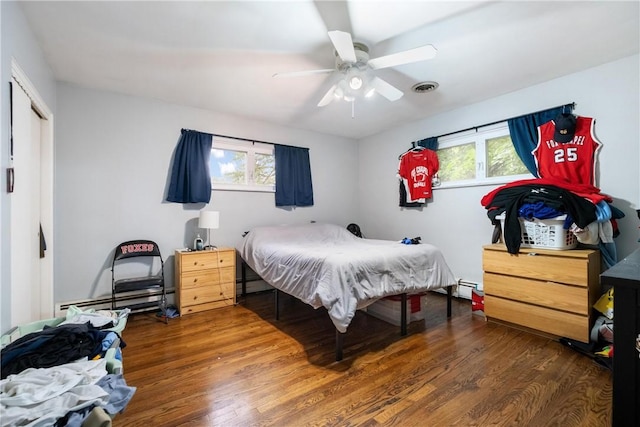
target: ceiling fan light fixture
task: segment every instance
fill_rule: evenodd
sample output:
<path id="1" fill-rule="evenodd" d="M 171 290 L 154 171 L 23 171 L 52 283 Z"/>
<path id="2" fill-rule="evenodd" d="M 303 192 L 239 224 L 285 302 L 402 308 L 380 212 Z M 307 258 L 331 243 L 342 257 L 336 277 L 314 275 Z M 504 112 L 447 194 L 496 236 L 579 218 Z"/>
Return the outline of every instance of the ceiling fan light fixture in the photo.
<path id="1" fill-rule="evenodd" d="M 335 98 L 351 102 L 357 98 L 368 95 L 370 89 L 367 74 L 356 68 L 350 68 L 345 72 L 343 77 L 335 86 L 333 93 Z"/>
<path id="2" fill-rule="evenodd" d="M 349 85 L 351 89 L 355 90 L 359 90 L 363 85 L 363 81 L 361 77 L 359 76 L 354 76 L 356 75 L 349 77 Z"/>
<path id="3" fill-rule="evenodd" d="M 345 79 L 350 89 L 354 91 L 358 91 L 363 87 L 364 83 L 364 77 L 362 72 L 355 67 L 351 67 L 346 74 Z"/>

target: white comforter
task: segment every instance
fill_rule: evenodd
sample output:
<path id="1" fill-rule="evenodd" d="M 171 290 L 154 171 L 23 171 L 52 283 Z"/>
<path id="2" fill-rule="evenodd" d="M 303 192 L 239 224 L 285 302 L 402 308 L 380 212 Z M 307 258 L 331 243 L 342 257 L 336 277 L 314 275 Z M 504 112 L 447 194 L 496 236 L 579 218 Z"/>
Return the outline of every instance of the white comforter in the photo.
<path id="1" fill-rule="evenodd" d="M 394 241 L 366 239 L 358 238 L 342 227 L 329 224 L 308 224 L 304 225 L 263 227 L 254 228 L 245 236 L 239 251 L 244 261 L 268 283 L 316 308 L 324 306 L 337 329 L 341 332 L 345 332 L 357 309 L 363 308 L 382 297 L 404 293 L 411 294 L 456 284 L 456 280 L 439 249 L 429 244 L 407 245 Z"/>

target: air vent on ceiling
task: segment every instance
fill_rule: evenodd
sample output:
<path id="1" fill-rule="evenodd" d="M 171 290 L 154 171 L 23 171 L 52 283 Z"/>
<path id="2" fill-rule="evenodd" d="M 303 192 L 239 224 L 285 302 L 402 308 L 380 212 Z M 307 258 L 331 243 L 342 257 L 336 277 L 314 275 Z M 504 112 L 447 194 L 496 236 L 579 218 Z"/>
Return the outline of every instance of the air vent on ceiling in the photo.
<path id="1" fill-rule="evenodd" d="M 416 93 L 424 93 L 431 92 L 437 89 L 439 85 L 437 82 L 429 81 L 425 82 L 418 83 L 413 86 L 412 85 L 412 90 Z"/>

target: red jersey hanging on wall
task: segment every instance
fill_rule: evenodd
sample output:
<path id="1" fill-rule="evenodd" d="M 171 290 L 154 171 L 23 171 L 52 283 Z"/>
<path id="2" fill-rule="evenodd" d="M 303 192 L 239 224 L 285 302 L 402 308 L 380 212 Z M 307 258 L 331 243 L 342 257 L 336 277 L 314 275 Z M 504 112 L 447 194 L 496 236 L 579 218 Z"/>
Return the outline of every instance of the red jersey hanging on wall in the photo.
<path id="1" fill-rule="evenodd" d="M 416 200 L 424 198 L 427 199 L 432 197 L 432 178 L 434 174 L 438 172 L 439 166 L 438 158 L 435 151 L 423 148 L 411 150 L 402 155 L 399 166 L 399 175 L 406 180 L 411 200 Z"/>
<path id="2" fill-rule="evenodd" d="M 555 119 L 543 124 L 538 127 L 538 142 L 536 148 L 532 151 L 538 172 L 538 178 L 558 178 L 570 183 L 596 185 L 595 180 L 597 153 L 602 144 L 596 138 L 594 132 L 595 119 L 587 117 L 576 117 L 570 114 L 561 114 Z"/>

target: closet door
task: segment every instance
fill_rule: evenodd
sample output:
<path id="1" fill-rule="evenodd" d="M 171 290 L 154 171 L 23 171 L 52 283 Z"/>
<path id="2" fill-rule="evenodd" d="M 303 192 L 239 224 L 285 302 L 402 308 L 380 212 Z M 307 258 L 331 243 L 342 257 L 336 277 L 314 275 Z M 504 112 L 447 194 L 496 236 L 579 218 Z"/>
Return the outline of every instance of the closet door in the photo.
<path id="1" fill-rule="evenodd" d="M 40 250 L 41 176 L 41 119 L 32 108 L 31 101 L 25 92 L 16 81 L 12 79 L 12 126 L 14 185 L 13 192 L 10 196 L 11 215 L 11 321 L 13 326 L 40 320 L 41 314 L 41 267 Z"/>

